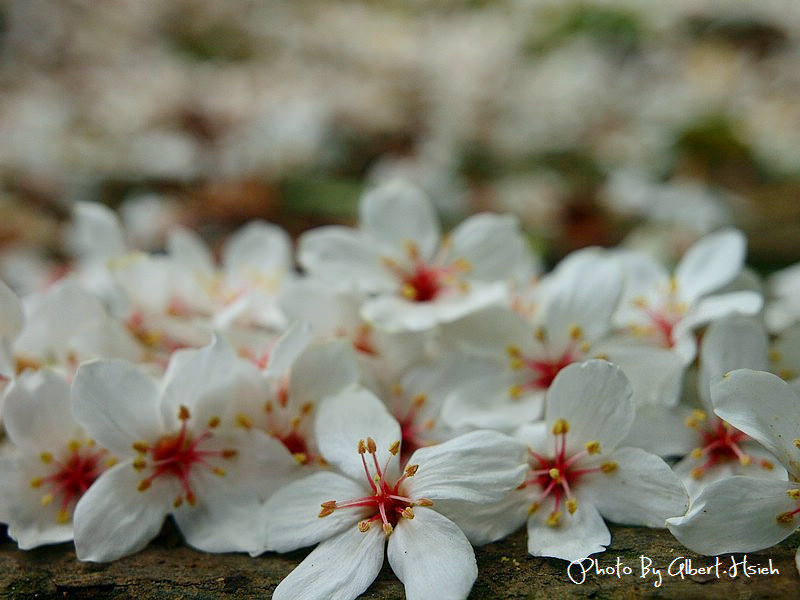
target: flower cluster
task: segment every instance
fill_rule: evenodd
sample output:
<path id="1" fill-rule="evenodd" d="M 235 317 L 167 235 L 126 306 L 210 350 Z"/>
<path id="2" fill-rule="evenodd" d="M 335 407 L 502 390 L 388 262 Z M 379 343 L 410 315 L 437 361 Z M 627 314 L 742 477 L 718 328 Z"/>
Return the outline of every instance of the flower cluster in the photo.
<path id="1" fill-rule="evenodd" d="M 358 227 L 326 226 L 302 234 L 295 253 L 287 233 L 269 223 L 252 223 L 230 238 L 218 259 L 195 233 L 175 229 L 161 255 L 136 251 L 113 214 L 99 205 L 77 205 L 72 224 L 81 248 L 68 273 L 44 290 L 21 298 L 0 281 L 0 379 L 5 440 L 0 451 L 0 519 L 21 548 L 73 540 L 80 560 L 107 562 L 143 549 L 171 515 L 189 545 L 206 552 L 283 552 L 317 546 L 275 590 L 274 598 L 355 598 L 371 584 L 386 557 L 411 598 L 465 598 L 478 574 L 472 547 L 499 539 L 527 524 L 529 554 L 576 560 L 604 550 L 611 540 L 606 521 L 670 529 L 686 546 L 707 553 L 757 549 L 776 543 L 794 531 L 800 510 L 800 401 L 794 376 L 800 363 L 800 330 L 789 310 L 768 334 L 761 318 L 764 296 L 756 279 L 743 273 L 746 241 L 736 229 L 717 230 L 688 249 L 673 270 L 634 250 L 590 248 L 574 252 L 549 272 L 542 274 L 514 217 L 479 213 L 443 235 L 431 202 L 414 186 L 395 180 L 370 191 L 362 198 Z"/>

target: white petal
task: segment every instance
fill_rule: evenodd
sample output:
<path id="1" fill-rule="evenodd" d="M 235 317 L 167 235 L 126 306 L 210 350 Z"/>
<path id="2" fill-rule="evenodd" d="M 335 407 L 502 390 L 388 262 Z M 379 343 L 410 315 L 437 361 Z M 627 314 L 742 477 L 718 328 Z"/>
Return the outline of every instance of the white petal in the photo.
<path id="1" fill-rule="evenodd" d="M 248 552 L 252 555 L 260 554 L 267 549 L 266 533 L 263 527 L 256 526 L 254 515 L 262 514 L 264 504 L 271 494 L 297 474 L 298 467 L 296 462 L 279 441 L 257 430 L 240 432 L 236 439 L 216 440 L 215 446 L 203 445 L 203 451 L 230 448 L 237 449 L 237 456 L 231 460 L 208 459 L 215 466 L 221 466 L 225 472 L 223 477 L 200 467 L 196 468 L 198 477 L 192 479 L 198 503 L 193 506 L 184 503 L 174 514 L 178 527 L 189 545 L 206 552 Z"/>
<path id="2" fill-rule="evenodd" d="M 442 339 L 445 344 L 459 348 L 471 353 L 502 361 L 507 364 L 507 350 L 510 345 L 520 348 L 524 352 L 530 349 L 534 332 L 533 328 L 522 316 L 506 307 L 492 306 L 472 313 L 455 321 L 442 325 Z"/>
<path id="3" fill-rule="evenodd" d="M 73 520 L 74 525 L 76 552 L 80 560 L 99 562 L 111 561 L 144 548 L 160 531 L 163 521 L 175 496 L 175 486 L 173 481 L 158 479 L 144 493 L 137 490 L 141 475 L 133 469 L 130 460 L 115 466 L 102 474 L 82 497 L 76 507 Z"/>
<path id="4" fill-rule="evenodd" d="M 592 462 L 597 465 L 611 461 L 617 464 L 617 469 L 609 473 L 603 472 L 589 473 L 579 480 L 581 498 L 588 498 L 606 519 L 619 523 L 663 528 L 666 518 L 683 515 L 688 507 L 688 495 L 679 478 L 661 458 L 637 448 L 619 448 L 609 455 L 602 454 Z M 586 467 L 591 468 L 587 460 Z"/>
<path id="5" fill-rule="evenodd" d="M 73 438 L 79 429 L 71 415 L 70 394 L 69 384 L 59 375 L 48 368 L 35 372 L 24 372 L 7 388 L 4 412 L 4 424 L 10 440 L 18 447 L 30 453 L 37 454 L 45 450 L 67 445 L 68 441 Z"/>
<path id="6" fill-rule="evenodd" d="M 443 500 L 435 502 L 435 510 L 455 523 L 464 533 L 472 544 L 477 546 L 493 542 L 503 538 L 518 530 L 526 521 L 528 517 L 528 510 L 531 503 L 525 490 L 514 490 L 500 501 L 480 504 Z"/>
<path id="7" fill-rule="evenodd" d="M 367 192 L 361 200 L 360 209 L 360 228 L 382 245 L 404 251 L 404 243 L 411 242 L 415 244 L 424 260 L 430 260 L 439 242 L 440 233 L 438 219 L 433 206 L 429 199 L 417 188 L 405 182 L 396 180 Z"/>
<path id="8" fill-rule="evenodd" d="M 215 265 L 214 260 L 208 248 L 199 235 L 189 230 L 178 228 L 170 232 L 167 243 L 168 255 L 173 258 L 180 267 L 189 270 L 195 277 L 212 278 L 215 272 Z"/>
<path id="9" fill-rule="evenodd" d="M 722 319 L 711 324 L 704 335 L 701 349 L 700 360 L 701 365 L 698 391 L 701 397 L 710 407 L 710 387 L 730 371 L 742 368 L 767 371 L 768 340 L 764 329 L 755 320 L 739 316 L 733 316 Z"/>
<path id="10" fill-rule="evenodd" d="M 532 264 L 528 242 L 521 233 L 518 219 L 511 215 L 500 215 L 485 213 L 468 218 L 455 228 L 450 235 L 451 244 L 448 254 L 451 261 L 458 258 L 466 259 L 471 268 L 468 273 L 469 278 L 484 281 L 496 281 L 508 279 Z"/>
<path id="11" fill-rule="evenodd" d="M 72 251 L 84 259 L 93 260 L 107 260 L 120 256 L 125 253 L 125 246 L 122 229 L 115 212 L 100 203 L 80 201 L 75 203 L 73 210 L 68 242 Z"/>
<path id="12" fill-rule="evenodd" d="M 656 348 L 634 344 L 629 340 L 624 338 L 619 340 L 614 340 L 595 348 L 595 352 L 599 353 L 621 368 L 629 380 L 633 391 L 633 399 L 636 406 L 652 405 L 673 406 L 678 402 L 686 364 L 684 358 L 673 351 L 661 348 Z"/>
<path id="13" fill-rule="evenodd" d="M 383 564 L 385 537 L 381 527 L 372 527 L 365 533 L 360 532 L 356 527 L 352 527 L 335 536 L 324 541 L 313 551 L 278 585 L 272 596 L 272 600 L 352 600 L 364 592 L 376 578 Z"/>
<path id="14" fill-rule="evenodd" d="M 14 292 L 0 279 L 0 338 L 4 338 L 13 339 L 17 337 L 22 329 L 24 316 L 21 302 Z"/>
<path id="15" fill-rule="evenodd" d="M 93 439 L 119 456 L 133 455 L 132 444 L 138 441 L 155 439 L 164 431 L 158 405 L 158 391 L 154 382 L 146 375 L 130 363 L 119 360 L 104 360 L 85 363 L 79 367 L 73 382 L 72 393 L 72 411 L 75 419 Z"/>
<path id="16" fill-rule="evenodd" d="M 498 432 L 485 430 L 467 433 L 440 444 L 419 449 L 409 458 L 408 464 L 418 464 L 419 468 L 415 476 L 407 480 L 404 489 L 411 498 L 423 497 L 435 501 L 441 499 L 484 503 L 498 500 L 522 483 L 528 468 L 527 461 L 527 447 L 521 442 Z"/>
<path id="17" fill-rule="evenodd" d="M 269 376 L 281 377 L 286 374 L 297 357 L 307 346 L 313 337 L 313 333 L 309 324 L 303 321 L 295 321 L 278 339 L 270 354 L 266 372 Z"/>
<path id="18" fill-rule="evenodd" d="M 667 525 L 672 534 L 689 549 L 704 554 L 719 554 L 733 552 L 750 552 L 773 546 L 793 533 L 797 527 L 796 521 L 787 524 L 778 522 L 777 516 L 795 509 L 797 502 L 787 495 L 787 490 L 794 489 L 798 486 L 793 483 L 737 476 L 714 483 L 707 487 L 694 502 L 685 516 L 668 519 Z"/>
<path id="19" fill-rule="evenodd" d="M 603 552 L 611 540 L 610 533 L 601 515 L 589 500 L 580 503 L 574 514 L 563 514 L 557 527 L 548 525 L 544 522 L 552 508 L 552 502 L 544 503 L 528 520 L 528 550 L 531 555 L 559 558 L 570 561 L 580 560 L 594 553 Z"/>
<path id="20" fill-rule="evenodd" d="M 319 405 L 315 422 L 315 432 L 320 452 L 326 461 L 357 481 L 364 481 L 366 476 L 358 450 L 360 440 L 365 440 L 369 437 L 373 438 L 377 446 L 377 459 L 382 468 L 390 456 L 388 449 L 395 442 L 401 440 L 400 426 L 381 401 L 370 392 L 364 389 L 348 389 L 335 396 L 328 398 Z M 392 460 L 392 464 L 396 464 L 396 460 Z"/>
<path id="21" fill-rule="evenodd" d="M 548 339 L 554 338 L 562 343 L 569 341 L 570 330 L 576 326 L 580 327 L 584 339 L 594 341 L 606 334 L 611 324 L 611 318 L 618 304 L 623 280 L 623 272 L 619 261 L 606 257 L 587 253 L 579 260 L 569 261 L 569 268 L 559 270 L 556 277 L 547 288 L 542 322 L 548 333 Z"/>
<path id="22" fill-rule="evenodd" d="M 582 363 L 574 363 L 561 370 L 553 382 L 547 393 L 545 410 L 546 422 L 551 430 L 557 419 L 565 419 L 569 425 L 569 432 L 566 438 L 566 450 L 568 455 L 582 451 L 586 442 L 597 441 L 604 452 L 612 450 L 627 434 L 633 422 L 634 406 L 631 398 L 632 390 L 622 370 L 610 363 L 600 360 L 592 360 Z"/>
<path id="23" fill-rule="evenodd" d="M 641 298 L 661 302 L 662 290 L 669 290 L 669 275 L 663 266 L 646 254 L 627 250 L 614 252 L 622 263 L 625 274 L 625 286 L 618 310 L 614 319 L 617 325 L 625 327 L 631 324 L 639 323 L 648 324 L 649 318 L 639 306 L 637 301 Z"/>
<path id="24" fill-rule="evenodd" d="M 223 263 L 228 271 L 239 272 L 243 271 L 270 274 L 281 273 L 291 268 L 291 241 L 288 235 L 281 227 L 261 221 L 253 221 L 243 227 L 231 236 L 224 249 L 223 256 Z"/>
<path id="25" fill-rule="evenodd" d="M 711 394 L 715 411 L 723 420 L 727 421 L 759 442 L 781 462 L 796 477 L 800 477 L 800 449 L 795 442 L 800 436 L 800 397 L 789 385 L 778 377 L 769 373 L 742 369 L 731 373 L 711 388 Z"/>
<path id="26" fill-rule="evenodd" d="M 634 422 L 628 434 L 620 444 L 629 447 L 637 447 L 662 457 L 685 455 L 698 445 L 697 432 L 686 426 L 686 420 L 691 414 L 693 409 L 683 405 L 672 407 L 653 405 L 637 407 Z"/>
<path id="27" fill-rule="evenodd" d="M 186 350 L 175 354 L 164 377 L 164 388 L 161 403 L 162 418 L 168 430 L 179 426 L 178 415 L 181 406 L 185 406 L 190 410 L 191 420 L 197 430 L 201 432 L 212 417 L 224 417 L 228 408 L 242 404 L 253 398 L 258 398 L 263 384 L 257 368 L 249 362 L 238 357 L 230 346 L 222 337 L 215 335 L 212 344 L 198 350 Z"/>
<path id="28" fill-rule="evenodd" d="M 379 251 L 372 239 L 362 232 L 339 226 L 323 226 L 307 232 L 300 237 L 298 248 L 298 261 L 310 274 L 331 283 L 351 285 L 360 290 L 369 292 L 394 290 L 397 286 L 397 281 L 381 262 Z"/>
<path id="29" fill-rule="evenodd" d="M 690 303 L 702 296 L 718 289 L 731 281 L 741 271 L 746 249 L 746 240 L 742 232 L 732 229 L 727 229 L 706 236 L 688 249 L 675 270 L 675 277 L 678 282 L 679 293 L 682 299 Z"/>
<path id="30" fill-rule="evenodd" d="M 403 519 L 397 525 L 388 542 L 387 557 L 393 570 L 405 587 L 405 592 L 407 600 L 424 600 L 434 596 L 442 600 L 466 598 L 477 576 L 477 566 L 472 547 L 462 531 L 450 520 L 431 509 L 417 507 L 413 519 Z"/>
<path id="31" fill-rule="evenodd" d="M 749 291 L 737 291 L 705 297 L 692 307 L 682 320 L 675 325 L 672 336 L 676 338 L 690 334 L 693 330 L 714 320 L 731 314 L 752 315 L 758 312 L 762 308 L 763 298 L 757 292 Z"/>
<path id="32" fill-rule="evenodd" d="M 342 508 L 325 517 L 319 517 L 322 503 L 334 500 L 340 502 L 363 497 L 371 493 L 366 483 L 360 484 L 347 477 L 328 471 L 320 471 L 288 484 L 277 491 L 270 497 L 263 512 L 269 549 L 281 552 L 286 552 L 312 545 L 335 535 L 348 528 L 357 529 L 356 525 L 359 520 L 368 516 L 369 511 L 362 508 Z"/>
<path id="33" fill-rule="evenodd" d="M 316 403 L 328 396 L 334 395 L 358 382 L 359 374 L 355 353 L 350 343 L 342 339 L 310 346 L 298 356 L 291 369 L 289 384 L 289 395 L 291 402 L 299 406 L 309 402 Z"/>

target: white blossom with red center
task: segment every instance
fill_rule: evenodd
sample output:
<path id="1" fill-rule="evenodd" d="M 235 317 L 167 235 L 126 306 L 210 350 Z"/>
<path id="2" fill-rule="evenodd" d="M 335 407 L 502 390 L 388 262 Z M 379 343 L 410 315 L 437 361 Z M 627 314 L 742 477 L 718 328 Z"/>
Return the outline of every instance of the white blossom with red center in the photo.
<path id="1" fill-rule="evenodd" d="M 108 561 L 142 549 L 158 532 L 167 513 L 173 515 L 188 544 L 209 552 L 242 551 L 258 554 L 265 549 L 265 539 L 245 515 L 258 511 L 273 490 L 293 476 L 297 465 L 280 442 L 261 431 L 237 426 L 232 406 L 259 398 L 264 387 L 260 373 L 248 362 L 238 358 L 228 344 L 217 336 L 212 345 L 202 349 L 184 351 L 174 354 L 161 387 L 141 371 L 126 361 L 93 361 L 80 366 L 73 385 L 73 414 L 89 434 L 114 453 L 120 462 L 102 474 L 76 505 L 74 517 L 76 551 L 81 560 Z"/>
<path id="2" fill-rule="evenodd" d="M 0 478 L 4 482 L 0 492 L 0 520 L 9 524 L 9 534 L 25 549 L 44 544 L 72 540 L 72 514 L 77 502 L 106 468 L 112 465 L 114 460 L 106 450 L 93 442 L 72 418 L 70 411 L 70 392 L 68 383 L 57 373 L 48 368 L 35 372 L 27 372 L 19 376 L 9 387 L 4 421 L 10 444 L 0 461 Z"/>
<path id="3" fill-rule="evenodd" d="M 568 366 L 559 373 L 546 395 L 545 421 L 520 427 L 515 436 L 529 447 L 528 473 L 525 482 L 506 499 L 490 511 L 484 511 L 480 517 L 496 524 L 495 536 L 510 533 L 527 521 L 529 552 L 536 556 L 549 556 L 570 560 L 578 560 L 604 549 L 610 542 L 610 534 L 603 518 L 622 523 L 661 527 L 667 517 L 684 514 L 689 499 L 681 482 L 661 458 L 636 448 L 617 447 L 631 426 L 634 411 L 630 386 L 620 369 L 605 361 L 591 360 Z M 492 539 L 478 529 L 473 536 L 468 528 L 469 538 L 487 542 Z"/>
<path id="4" fill-rule="evenodd" d="M 467 381 L 446 400 L 442 413 L 445 420 L 451 426 L 492 427 L 511 430 L 519 424 L 541 418 L 545 394 L 560 371 L 571 364 L 589 359 L 595 352 L 595 344 L 607 334 L 620 292 L 622 281 L 621 267 L 616 260 L 592 249 L 576 253 L 567 259 L 540 284 L 541 309 L 536 322 L 531 322 L 524 316 L 508 308 L 489 307 L 443 327 L 445 342 L 475 356 L 486 358 L 486 365 L 481 369 L 475 367 L 476 379 Z"/>
<path id="5" fill-rule="evenodd" d="M 477 573 L 471 544 L 447 513 L 462 515 L 501 499 L 525 478 L 524 446 L 498 432 L 478 431 L 415 452 L 402 470 L 398 460 L 401 450 L 400 427 L 377 397 L 365 390 L 347 390 L 327 400 L 319 407 L 315 425 L 320 452 L 335 471 L 319 471 L 286 486 L 271 496 L 264 511 L 270 548 L 281 552 L 319 543 L 316 549 L 277 587 L 272 598 L 355 598 L 364 591 L 378 574 L 386 554 L 393 570 L 404 584 L 407 599 L 427 598 L 435 585 L 445 598 L 466 598 Z"/>
<path id="6" fill-rule="evenodd" d="M 775 545 L 796 531 L 800 522 L 800 399 L 797 390 L 774 374 L 741 368 L 728 374 L 711 388 L 714 410 L 719 417 L 761 444 L 788 472 L 789 480 L 783 480 L 738 476 L 724 478 L 705 487 L 694 500 L 686 516 L 668 519 L 669 529 L 678 540 L 692 550 L 705 554 L 755 551 Z M 800 549 L 796 559 L 800 560 Z"/>
<path id="7" fill-rule="evenodd" d="M 508 295 L 508 283 L 513 279 L 527 276 L 532 268 L 532 258 L 516 221 L 513 217 L 484 214 L 467 219 L 442 241 L 439 223 L 432 204 L 420 191 L 406 183 L 395 181 L 364 194 L 360 206 L 360 230 L 334 226 L 318 228 L 301 236 L 298 260 L 310 274 L 340 289 L 354 288 L 371 295 L 362 304 L 361 313 L 365 320 L 389 331 L 427 330 L 440 323 L 451 321 L 488 305 L 504 302 Z"/>
<path id="8" fill-rule="evenodd" d="M 740 291 L 714 294 L 718 290 L 732 281 L 742 269 L 746 248 L 745 236 L 737 230 L 727 229 L 707 235 L 689 248 L 671 274 L 662 266 L 646 255 L 630 252 L 619 253 L 626 267 L 626 286 L 615 319 L 616 325 L 631 332 L 635 338 L 655 346 L 673 350 L 688 364 L 696 355 L 696 343 L 693 333 L 697 328 L 723 316 L 734 313 L 753 314 L 760 310 L 762 303 L 761 295 L 754 291 Z"/>

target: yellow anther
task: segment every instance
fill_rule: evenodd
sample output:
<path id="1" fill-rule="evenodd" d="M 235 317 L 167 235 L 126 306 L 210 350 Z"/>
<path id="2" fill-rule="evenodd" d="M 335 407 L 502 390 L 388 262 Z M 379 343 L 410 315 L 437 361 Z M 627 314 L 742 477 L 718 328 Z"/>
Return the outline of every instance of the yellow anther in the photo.
<path id="1" fill-rule="evenodd" d="M 209 419 L 208 424 L 209 428 L 215 428 L 219 426 L 220 422 L 221 422 L 220 417 L 216 416 L 214 416 Z"/>
<path id="2" fill-rule="evenodd" d="M 183 421 L 189 420 L 191 415 L 189 409 L 185 405 L 181 405 L 179 408 L 178 414 L 178 418 Z"/>
<path id="3" fill-rule="evenodd" d="M 397 455 L 400 449 L 401 442 L 399 440 L 395 442 L 389 447 L 389 451 L 393 456 Z"/>
<path id="4" fill-rule="evenodd" d="M 105 462 L 105 464 L 106 468 L 110 468 L 117 464 L 119 460 L 115 457 L 109 457 Z"/>
<path id="5" fill-rule="evenodd" d="M 524 391 L 523 387 L 519 384 L 514 384 L 508 387 L 508 393 L 511 398 L 517 399 L 522 396 Z"/>
<path id="6" fill-rule="evenodd" d="M 87 439 L 86 442 L 87 447 L 91 448 L 95 446 L 96 444 L 95 440 L 91 439 Z"/>
<path id="7" fill-rule="evenodd" d="M 555 468 L 551 468 L 549 471 L 549 475 L 550 477 L 558 482 L 561 478 L 561 473 L 559 469 Z"/>
<path id="8" fill-rule="evenodd" d="M 146 461 L 142 458 L 136 458 L 132 463 L 133 468 L 136 470 L 142 470 L 146 468 Z"/>
<path id="9" fill-rule="evenodd" d="M 404 240 L 403 245 L 408 256 L 412 259 L 417 259 L 419 256 L 419 249 L 416 243 L 411 240 L 406 239 L 408 240 Z"/>
<path id="10" fill-rule="evenodd" d="M 422 428 L 426 430 L 429 430 L 434 428 L 436 423 L 435 419 L 431 418 L 429 418 L 422 423 Z"/>
<path id="11" fill-rule="evenodd" d="M 777 515 L 776 519 L 778 523 L 785 524 L 789 524 L 793 523 L 794 518 L 794 514 L 791 512 L 788 512 Z"/>
<path id="12" fill-rule="evenodd" d="M 41 477 L 35 477 L 31 479 L 30 483 L 31 487 L 36 488 L 40 488 L 43 483 L 43 478 Z"/>
<path id="13" fill-rule="evenodd" d="M 414 464 L 412 465 L 408 465 L 405 469 L 405 475 L 408 477 L 413 477 L 416 473 L 418 470 L 419 466 L 418 464 Z"/>
<path id="14" fill-rule="evenodd" d="M 63 508 L 57 512 L 56 521 L 60 524 L 64 524 L 69 522 L 70 518 L 70 513 L 67 509 Z"/>
<path id="15" fill-rule="evenodd" d="M 774 347 L 770 348 L 768 356 L 771 362 L 778 363 L 783 361 L 783 357 L 781 351 Z"/>
<path id="16" fill-rule="evenodd" d="M 541 505 L 537 502 L 533 502 L 529 507 L 528 509 L 528 513 L 529 515 L 534 513 L 539 509 Z"/>
<path id="17" fill-rule="evenodd" d="M 761 461 L 761 467 L 766 470 L 773 470 L 774 468 L 774 464 L 770 461 L 765 459 Z"/>
<path id="18" fill-rule="evenodd" d="M 392 384 L 391 389 L 391 393 L 392 395 L 397 397 L 402 396 L 404 392 L 404 387 L 400 384 L 396 382 Z"/>
<path id="19" fill-rule="evenodd" d="M 318 515 L 319 519 L 320 518 L 328 516 L 334 512 L 333 508 L 323 507 L 320 511 Z M 360 522 L 359 524 L 359 530 L 360 528 Z"/>
<path id="20" fill-rule="evenodd" d="M 366 441 L 367 443 L 367 449 L 370 454 L 376 453 L 377 449 L 377 447 L 376 443 L 373 438 L 369 437 L 368 437 Z"/>
<path id="21" fill-rule="evenodd" d="M 213 473 L 218 476 L 225 476 L 226 474 L 226 470 L 220 467 L 216 467 L 212 469 Z"/>
<path id="22" fill-rule="evenodd" d="M 562 418 L 558 418 L 560 419 L 556 420 L 553 426 L 552 431 L 554 435 L 558 435 L 565 434 L 569 432 L 569 422 Z"/>
<path id="23" fill-rule="evenodd" d="M 507 355 L 511 358 L 520 358 L 521 354 L 521 350 L 517 346 L 513 345 L 508 345 L 506 349 Z"/>
<path id="24" fill-rule="evenodd" d="M 649 301 L 645 297 L 639 296 L 631 299 L 631 305 L 636 308 L 642 309 L 647 307 Z"/>
<path id="25" fill-rule="evenodd" d="M 545 328 L 541 326 L 538 326 L 534 332 L 534 338 L 540 342 L 544 342 L 547 338 L 547 336 Z"/>
<path id="26" fill-rule="evenodd" d="M 572 499 L 567 500 L 566 505 L 567 509 L 570 514 L 574 514 L 577 509 L 578 505 L 578 500 L 574 498 L 570 498 Z"/>
<path id="27" fill-rule="evenodd" d="M 427 401 L 427 395 L 423 393 L 420 393 L 413 398 L 412 402 L 412 406 L 419 408 L 423 406 Z"/>
<path id="28" fill-rule="evenodd" d="M 137 487 L 138 491 L 142 492 L 146 490 L 151 487 L 151 483 L 149 480 L 145 479 L 141 481 L 140 482 Z"/>
<path id="29" fill-rule="evenodd" d="M 555 511 L 550 514 L 545 523 L 549 526 L 554 527 L 558 526 L 561 520 L 562 514 L 560 511 Z"/>
<path id="30" fill-rule="evenodd" d="M 582 330 L 580 326 L 574 324 L 569 327 L 569 335 L 573 340 L 577 340 L 583 337 Z"/>
<path id="31" fill-rule="evenodd" d="M 404 284 L 401 289 L 401 295 L 406 298 L 410 300 L 415 300 L 417 296 L 417 291 L 412 285 L 408 284 Z"/>
<path id="32" fill-rule="evenodd" d="M 739 457 L 739 461 L 742 466 L 746 466 L 750 464 L 752 461 L 751 457 L 746 454 L 744 454 Z"/>
<path id="33" fill-rule="evenodd" d="M 693 479 L 700 479 L 703 475 L 705 471 L 702 467 L 697 467 L 692 469 L 690 473 Z"/>
<path id="34" fill-rule="evenodd" d="M 778 370 L 777 375 L 781 378 L 785 380 L 791 380 L 796 378 L 797 374 L 794 370 L 787 368 L 783 368 Z"/>
<path id="35" fill-rule="evenodd" d="M 306 416 L 310 414 L 314 408 L 314 404 L 311 402 L 305 402 L 300 408 L 300 413 L 302 416 Z"/>
<path id="36" fill-rule="evenodd" d="M 45 507 L 50 505 L 53 501 L 54 497 L 52 493 L 49 493 L 42 496 L 40 502 L 41 506 Z"/>
<path id="37" fill-rule="evenodd" d="M 223 459 L 232 459 L 237 457 L 238 455 L 238 450 L 229 448 L 224 448 L 226 449 L 222 449 L 220 453 Z"/>
<path id="38" fill-rule="evenodd" d="M 307 454 L 303 452 L 297 452 L 292 454 L 293 458 L 295 459 L 297 463 L 302 465 L 307 463 L 309 459 Z"/>
<path id="39" fill-rule="evenodd" d="M 150 447 L 148 443 L 144 441 L 137 441 L 132 445 L 133 449 L 142 454 L 149 452 Z"/>
<path id="40" fill-rule="evenodd" d="M 585 354 L 589 352 L 591 349 L 591 344 L 589 341 L 583 340 L 585 341 L 582 341 L 579 347 L 581 351 Z"/>
<path id="41" fill-rule="evenodd" d="M 236 424 L 241 427 L 248 429 L 252 428 L 253 424 L 251 419 L 246 415 L 241 413 L 236 415 L 235 420 Z"/>
<path id="42" fill-rule="evenodd" d="M 678 287 L 678 282 L 676 277 L 670 277 L 669 282 L 669 292 L 674 295 L 677 291 Z"/>
<path id="43" fill-rule="evenodd" d="M 291 419 L 290 424 L 291 429 L 295 430 L 300 426 L 301 422 L 301 418 L 299 417 L 295 417 Z"/>
<path id="44" fill-rule="evenodd" d="M 366 451 L 366 445 L 363 439 L 360 439 L 358 443 L 358 453 L 363 455 Z"/>
<path id="45" fill-rule="evenodd" d="M 175 508 L 179 508 L 183 503 L 183 499 L 181 496 L 177 496 L 174 500 L 173 503 L 173 507 Z"/>
<path id="46" fill-rule="evenodd" d="M 463 273 L 467 273 L 471 271 L 473 267 L 472 268 L 472 263 L 463 257 L 458 257 L 452 263 L 454 267 Z"/>
<path id="47" fill-rule="evenodd" d="M 590 455 L 599 454 L 601 451 L 600 442 L 596 441 L 590 441 L 585 443 L 585 447 L 587 451 Z"/>
<path id="48" fill-rule="evenodd" d="M 267 401 L 264 406 L 264 410 L 267 414 L 272 413 L 273 409 L 273 405 L 271 401 Z"/>
<path id="49" fill-rule="evenodd" d="M 429 499 L 425 498 L 419 498 L 413 503 L 417 506 L 421 506 L 428 507 L 433 506 L 433 501 Z"/>
<path id="50" fill-rule="evenodd" d="M 73 439 L 68 442 L 68 448 L 71 452 L 75 452 L 81 448 L 82 446 L 81 442 L 78 440 Z"/>
<path id="51" fill-rule="evenodd" d="M 48 464 L 52 462 L 53 458 L 53 457 L 52 453 L 48 452 L 42 452 L 40 455 L 40 459 L 43 463 Z"/>
<path id="52" fill-rule="evenodd" d="M 796 448 L 800 449 L 800 439 L 794 439 L 793 442 Z"/>
<path id="53" fill-rule="evenodd" d="M 390 523 L 386 522 L 387 523 L 383 523 L 383 530 L 386 537 L 389 537 L 393 532 L 393 527 Z"/>
<path id="54" fill-rule="evenodd" d="M 196 504 L 196 497 L 194 493 L 190 491 L 186 494 L 186 499 L 187 503 L 191 506 L 195 506 Z"/>
<path id="55" fill-rule="evenodd" d="M 365 533 L 369 531 L 370 527 L 370 522 L 367 520 L 363 520 L 358 522 L 358 528 L 360 532 Z M 324 516 L 321 514 L 320 512 L 320 516 Z"/>
<path id="56" fill-rule="evenodd" d="M 616 471 L 618 467 L 618 464 L 614 461 L 608 461 L 610 462 L 603 463 L 601 466 L 601 470 L 605 473 L 610 473 Z"/>
<path id="57" fill-rule="evenodd" d="M 800 499 L 800 488 L 793 488 L 795 489 L 787 490 L 787 495 L 792 498 L 795 499 Z"/>
<path id="58" fill-rule="evenodd" d="M 401 516 L 406 519 L 413 519 L 415 515 L 413 510 L 412 507 L 408 506 L 406 508 L 401 511 Z"/>
<path id="59" fill-rule="evenodd" d="M 519 358 L 510 358 L 509 361 L 509 365 L 512 370 L 518 370 L 522 368 L 523 368 L 524 364 L 523 360 Z"/>
<path id="60" fill-rule="evenodd" d="M 701 448 L 694 448 L 690 453 L 691 457 L 695 459 L 700 459 L 703 455 L 703 449 Z"/>

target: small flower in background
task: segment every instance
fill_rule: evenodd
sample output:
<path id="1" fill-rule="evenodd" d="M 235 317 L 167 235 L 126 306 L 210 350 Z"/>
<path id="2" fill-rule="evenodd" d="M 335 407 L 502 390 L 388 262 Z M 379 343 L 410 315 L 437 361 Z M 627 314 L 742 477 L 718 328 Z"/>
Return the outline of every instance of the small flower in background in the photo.
<path id="1" fill-rule="evenodd" d="M 29 549 L 40 545 L 68 541 L 73 539 L 73 513 L 76 504 L 95 481 L 115 460 L 109 452 L 94 442 L 72 418 L 69 383 L 55 371 L 45 368 L 35 372 L 27 371 L 14 380 L 7 391 L 3 423 L 10 443 L 2 450 L 0 461 L 0 521 L 8 523 L 10 536 L 17 541 L 20 548 Z"/>
<path id="2" fill-rule="evenodd" d="M 498 500 L 522 481 L 525 471 L 524 446 L 500 433 L 481 430 L 414 452 L 405 466 L 399 464 L 401 428 L 379 400 L 367 390 L 351 390 L 326 400 L 318 411 L 315 428 L 322 456 L 336 470 L 317 472 L 284 487 L 270 498 L 263 512 L 271 549 L 283 552 L 318 543 L 317 548 L 277 586 L 273 598 L 354 598 L 366 590 L 383 565 L 384 551 L 410 599 L 429 597 L 433 589 L 446 598 L 466 598 L 478 572 L 469 540 L 438 506 L 441 502 L 462 513 Z"/>

